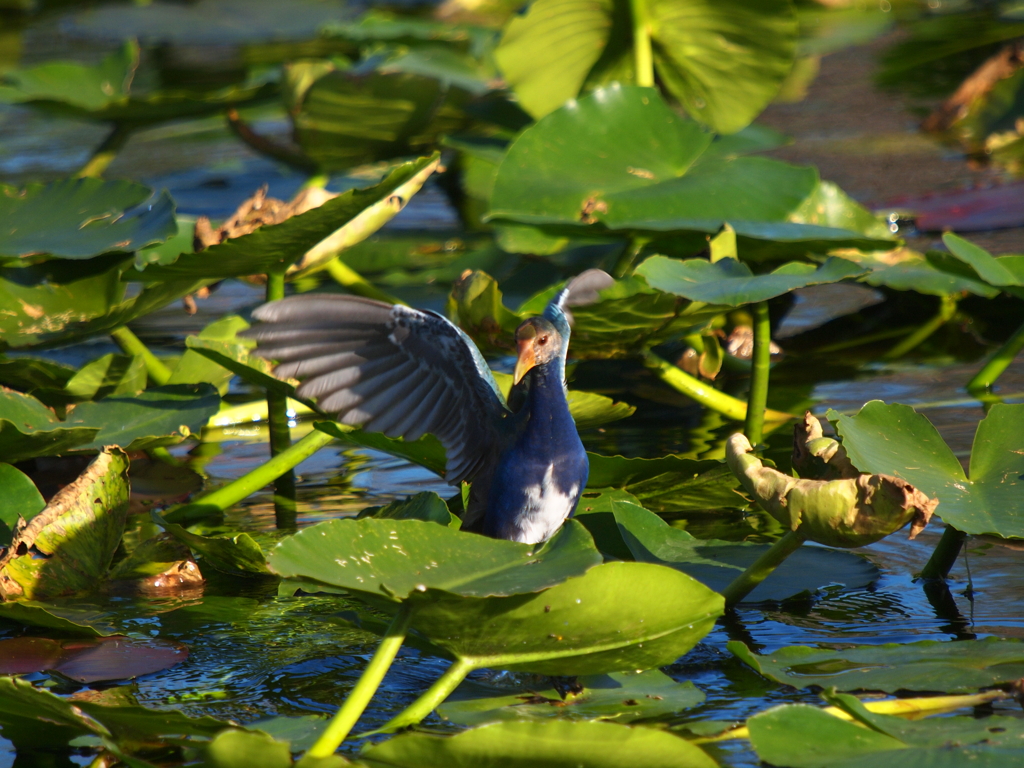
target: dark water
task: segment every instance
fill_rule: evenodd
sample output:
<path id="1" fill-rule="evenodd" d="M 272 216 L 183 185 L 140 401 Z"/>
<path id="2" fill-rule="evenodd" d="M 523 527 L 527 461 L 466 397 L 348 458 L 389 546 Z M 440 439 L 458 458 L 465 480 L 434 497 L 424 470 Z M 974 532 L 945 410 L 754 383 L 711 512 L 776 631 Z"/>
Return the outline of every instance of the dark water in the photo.
<path id="1" fill-rule="evenodd" d="M 762 679 L 730 657 L 725 642 L 738 638 L 760 652 L 794 644 L 903 642 L 992 636 L 1024 638 L 1024 571 L 1021 551 L 972 540 L 950 575 L 947 593 L 928 595 L 913 575 L 924 565 L 942 530 L 938 520 L 913 543 L 900 533 L 861 552 L 880 569 L 881 577 L 867 589 L 831 591 L 793 604 L 743 607 L 667 671 L 678 680 L 691 680 L 708 695 L 705 704 L 672 720 L 740 720 L 773 704 L 798 701 L 818 702 L 816 695 L 788 690 Z M 183 641 L 192 652 L 187 662 L 133 682 L 125 688 L 142 705 L 253 722 L 278 715 L 331 714 L 353 685 L 375 645 L 375 638 L 330 620 L 347 603 L 337 596 L 278 597 L 273 584 L 222 579 L 211 582 L 202 596 L 179 600 L 116 599 L 100 605 L 125 630 Z M 841 353 L 827 363 L 797 355 L 777 367 L 774 397 L 801 403 L 821 415 L 829 407 L 853 412 L 871 398 L 920 406 L 959 457 L 969 456 L 974 430 L 985 411 L 961 389 L 979 363 L 954 349 L 932 348 L 899 363 L 878 366 Z M 135 137 L 107 175 L 126 176 L 172 191 L 182 213 L 222 217 L 264 182 L 274 196 L 289 197 L 304 179 L 242 148 L 214 118 L 158 127 Z M 590 450 L 655 457 L 669 451 L 718 457 L 730 426 L 660 387 L 640 370 L 617 365 L 614 375 L 597 363 L 576 369 L 577 387 L 597 389 L 640 406 L 635 417 L 582 435 Z M 448 495 L 452 490 L 427 471 L 380 453 L 330 446 L 298 466 L 300 527 L 425 490 Z M 55 177 L 76 169 L 104 132 L 95 126 L 47 119 L 25 109 L 0 106 L 0 179 L 9 182 Z M 227 312 L 244 312 L 261 302 L 261 289 L 230 280 L 201 303 L 194 317 L 174 305 L 143 319 L 135 330 L 163 354 L 180 352 L 184 336 Z M 404 649 L 355 732 L 378 726 L 435 681 L 447 664 Z M 204 457 L 202 467 L 214 483 L 236 478 L 267 460 L 266 434 L 256 424 L 218 431 L 215 455 Z M 58 38 L 65 41 L 62 54 L 93 59 L 105 45 L 58 13 L 34 21 L 21 35 L 22 61 L 30 63 L 54 57 Z M 451 229 L 458 221 L 438 189 L 429 185 L 389 227 L 414 231 Z M 273 541 L 274 513 L 270 494 L 264 490 L 228 512 L 226 526 L 258 534 L 265 545 Z M 831 318 L 837 297 L 808 292 L 786 322 L 798 332 Z M 46 354 L 76 366 L 115 349 L 104 339 Z M 729 765 L 754 765 L 758 761 L 744 741 L 715 746 L 714 755 Z M 1003 394 L 1024 393 L 1024 365 L 1016 364 L 999 381 Z M 739 520 L 716 528 L 738 538 L 751 535 L 750 523 Z M 267 131 L 284 126 L 280 115 L 268 111 L 256 124 Z M 443 294 L 411 290 L 408 295 L 438 307 Z M 789 436 L 773 435 L 771 449 L 784 457 Z M 0 766 L 13 764 L 13 752 L 0 739 Z M 426 725 L 448 727 L 433 714 Z M 356 182 L 340 178 L 331 182 L 337 188 Z M 186 459 L 190 445 L 171 450 Z M 295 438 L 309 425 L 297 424 Z"/>

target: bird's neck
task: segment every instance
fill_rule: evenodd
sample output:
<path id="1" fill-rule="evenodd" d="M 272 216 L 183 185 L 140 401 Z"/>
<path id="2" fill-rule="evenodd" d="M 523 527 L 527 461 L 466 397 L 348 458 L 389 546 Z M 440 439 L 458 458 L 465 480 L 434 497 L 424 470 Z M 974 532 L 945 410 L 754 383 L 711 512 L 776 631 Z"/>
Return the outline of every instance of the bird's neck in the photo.
<path id="1" fill-rule="evenodd" d="M 533 415 L 545 414 L 547 418 L 539 420 L 531 416 L 531 427 L 536 428 L 545 428 L 543 422 L 548 422 L 552 425 L 573 421 L 569 413 L 564 378 L 564 369 L 557 359 L 537 366 L 530 371 L 531 379 L 527 396 L 529 405 L 528 412 Z"/>

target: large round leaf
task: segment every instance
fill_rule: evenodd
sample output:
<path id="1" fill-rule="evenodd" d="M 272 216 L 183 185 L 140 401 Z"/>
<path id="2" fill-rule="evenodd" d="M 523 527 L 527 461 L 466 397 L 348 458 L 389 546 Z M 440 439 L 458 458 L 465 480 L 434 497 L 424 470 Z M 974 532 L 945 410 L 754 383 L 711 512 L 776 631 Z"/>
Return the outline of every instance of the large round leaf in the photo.
<path id="1" fill-rule="evenodd" d="M 641 765 L 647 768 L 715 768 L 716 763 L 699 748 L 666 731 L 597 722 L 511 722 L 488 725 L 448 737 L 419 734 L 407 734 L 370 747 L 361 754 L 360 760 L 373 767 L 406 768 L 556 768 L 569 764 L 577 768 L 620 768 L 626 765 Z"/>
<path id="2" fill-rule="evenodd" d="M 304 579 L 342 588 L 368 597 L 398 602 L 414 597 L 420 601 L 428 591 L 468 597 L 522 594 L 545 589 L 590 569 L 602 560 L 583 526 L 571 521 L 543 546 L 487 538 L 416 519 L 395 520 L 368 518 L 329 521 L 306 529 L 278 544 L 268 559 L 271 570 L 284 577 Z"/>
<path id="3" fill-rule="evenodd" d="M 731 641 L 728 646 L 732 653 L 761 674 L 783 684 L 799 688 L 815 686 L 843 691 L 876 690 L 892 693 L 902 690 L 962 693 L 1010 682 L 1024 676 L 1024 643 L 1018 640 L 1005 640 L 991 637 L 983 640 L 968 640 L 951 642 L 923 641 L 913 643 L 847 647 L 839 650 L 801 646 L 784 647 L 766 655 L 755 655 L 743 642 Z"/>
<path id="4" fill-rule="evenodd" d="M 959 461 L 926 417 L 909 406 L 871 401 L 852 417 L 829 411 L 828 418 L 833 421 L 852 462 L 860 471 L 897 476 L 940 502 L 936 512 L 950 525 L 968 534 L 991 534 L 1006 538 L 1024 538 L 1024 460 L 1021 437 L 1024 432 L 1024 405 L 994 404 L 985 419 L 978 424 L 970 461 L 970 478 L 966 476 Z"/>
<path id="5" fill-rule="evenodd" d="M 708 151 L 713 137 L 698 125 L 675 114 L 654 89 L 612 86 L 556 110 L 522 132 L 509 149 L 496 175 L 490 218 L 536 225 L 549 224 L 573 225 L 599 223 L 610 229 L 645 227 L 654 221 L 677 220 L 671 228 L 716 231 L 728 220 L 740 234 L 744 222 L 782 222 L 818 185 L 817 171 L 759 157 L 740 157 Z"/>
<path id="6" fill-rule="evenodd" d="M 635 82 L 632 8 L 646 7 L 648 33 L 653 41 L 654 69 L 664 88 L 694 117 L 727 134 L 749 124 L 777 92 L 794 61 L 797 26 L 792 7 L 788 0 L 645 0 L 641 6 L 626 0 L 536 0 L 524 15 L 512 19 L 495 54 L 498 64 L 525 109 L 539 119 L 589 88 L 615 80 Z"/>

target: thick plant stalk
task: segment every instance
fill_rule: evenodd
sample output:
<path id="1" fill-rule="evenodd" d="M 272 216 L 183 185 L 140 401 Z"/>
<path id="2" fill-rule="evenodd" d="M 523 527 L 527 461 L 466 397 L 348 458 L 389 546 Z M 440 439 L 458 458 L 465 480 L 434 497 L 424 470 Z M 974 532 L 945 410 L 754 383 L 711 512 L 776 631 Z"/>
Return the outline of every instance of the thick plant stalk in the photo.
<path id="1" fill-rule="evenodd" d="M 628 242 L 625 248 L 616 263 L 613 269 L 613 276 L 618 279 L 625 277 L 633 266 L 637 257 L 648 242 L 650 242 L 650 238 L 634 236 Z"/>
<path id="2" fill-rule="evenodd" d="M 287 398 L 285 394 L 267 390 L 267 405 L 270 451 L 272 457 L 280 454 L 288 449 L 291 445 L 290 429 L 287 411 Z M 290 468 L 275 479 L 275 493 L 274 498 L 276 522 L 279 529 L 295 528 L 296 506 L 296 483 L 294 471 Z M 267 302 L 283 299 L 285 292 L 285 272 L 283 270 L 267 274 L 266 295 Z"/>
<path id="3" fill-rule="evenodd" d="M 290 471 L 297 465 L 334 439 L 331 435 L 314 429 L 307 436 L 254 470 L 226 485 L 186 505 L 174 508 L 164 515 L 167 522 L 182 523 L 197 518 L 205 517 L 212 511 L 222 511 L 262 488 L 285 472 Z"/>
<path id="4" fill-rule="evenodd" d="M 649 352 L 644 355 L 645 365 L 654 372 L 667 384 L 708 408 L 736 421 L 744 421 L 747 413 L 747 404 L 704 383 L 654 354 Z M 766 409 L 763 419 L 775 426 L 795 418 L 792 414 Z"/>
<path id="5" fill-rule="evenodd" d="M 772 545 L 770 549 L 759 558 L 732 582 L 723 592 L 726 607 L 730 608 L 736 605 L 770 575 L 783 561 L 804 543 L 805 539 L 802 535 L 795 531 L 790 530 Z"/>
<path id="6" fill-rule="evenodd" d="M 973 392 L 990 388 L 998 378 L 1014 360 L 1017 355 L 1024 347 L 1024 325 L 1022 325 L 994 354 L 967 384 L 967 391 Z"/>
<path id="7" fill-rule="evenodd" d="M 630 0 L 630 4 L 633 26 L 633 38 L 636 73 L 636 85 L 644 87 L 654 87 L 654 75 L 653 58 L 649 24 L 646 4 L 646 0 Z"/>
<path id="8" fill-rule="evenodd" d="M 444 674 L 430 688 L 403 711 L 379 729 L 372 734 L 391 733 L 405 727 L 419 723 L 425 718 L 451 694 L 472 670 L 476 668 L 476 664 L 470 659 L 460 658 L 454 662 Z"/>
<path id="9" fill-rule="evenodd" d="M 756 446 L 762 442 L 764 429 L 764 421 L 768 390 L 770 363 L 770 322 L 767 302 L 757 302 L 753 307 L 753 342 L 751 380 L 745 419 L 745 433 L 751 444 Z"/>
<path id="10" fill-rule="evenodd" d="M 412 606 L 408 601 L 402 604 L 392 621 L 372 658 L 358 681 L 327 727 L 307 754 L 314 758 L 323 758 L 332 756 L 348 735 L 368 705 L 394 660 L 405 638 L 412 615 Z"/>
<path id="11" fill-rule="evenodd" d="M 339 258 L 335 258 L 328 262 L 325 268 L 334 280 L 351 292 L 356 295 L 381 301 L 392 304 L 404 304 L 406 303 L 380 290 L 358 273 L 352 269 Z"/>
<path id="12" fill-rule="evenodd" d="M 940 540 L 919 576 L 926 579 L 946 579 L 956 560 L 966 540 L 967 535 L 947 524 Z"/>
<path id="13" fill-rule="evenodd" d="M 81 178 L 100 178 L 120 151 L 126 144 L 132 133 L 132 129 L 127 124 L 115 123 L 111 131 L 101 144 L 96 149 L 91 157 L 75 176 Z"/>
<path id="14" fill-rule="evenodd" d="M 883 360 L 893 360 L 901 358 L 925 341 L 943 326 L 952 319 L 956 312 L 957 306 L 957 297 L 948 295 L 942 297 L 939 311 L 933 318 L 926 322 L 882 356 Z"/>
<path id="15" fill-rule="evenodd" d="M 171 372 L 127 326 L 122 326 L 110 332 L 110 336 L 126 354 L 142 356 L 147 372 L 148 378 L 155 384 L 159 386 L 166 384 L 170 378 Z"/>

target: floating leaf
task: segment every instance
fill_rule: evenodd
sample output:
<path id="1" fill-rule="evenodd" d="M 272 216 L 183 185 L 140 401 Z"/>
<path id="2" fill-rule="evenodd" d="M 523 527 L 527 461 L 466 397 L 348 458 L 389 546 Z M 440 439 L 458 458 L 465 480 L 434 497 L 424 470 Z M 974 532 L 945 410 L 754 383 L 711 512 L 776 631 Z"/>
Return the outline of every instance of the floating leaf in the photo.
<path id="1" fill-rule="evenodd" d="M 0 486 L 3 490 L 3 504 L 0 508 L 0 547 L 7 547 L 20 518 L 29 521 L 47 505 L 32 480 L 15 467 L 4 463 L 0 463 Z"/>
<path id="2" fill-rule="evenodd" d="M 831 257 L 821 266 L 800 262 L 790 262 L 766 274 L 754 275 L 749 266 L 741 261 L 727 258 L 714 262 L 699 258 L 680 261 L 662 256 L 653 256 L 642 263 L 636 270 L 652 287 L 696 301 L 729 306 L 738 306 L 767 300 L 801 287 L 835 282 L 864 274 L 863 268 L 843 259 Z"/>
<path id="3" fill-rule="evenodd" d="M 430 492 L 422 492 L 403 500 L 396 501 L 384 506 L 367 508 L 358 514 L 357 519 L 368 517 L 384 520 L 389 519 L 403 520 L 412 519 L 434 522 L 447 527 L 458 529 L 461 524 L 461 520 L 451 513 L 447 505 L 437 494 Z"/>
<path id="4" fill-rule="evenodd" d="M 97 426 L 81 426 L 69 427 L 59 420 L 53 412 L 33 397 L 3 388 L 0 392 L 0 458 L 7 462 L 16 462 L 42 455 L 56 455 L 93 440 L 100 430 Z"/>
<path id="5" fill-rule="evenodd" d="M 89 640 L 58 640 L 24 636 L 0 641 L 0 675 L 17 675 L 48 671 L 54 671 L 69 679 L 85 684 L 103 681 L 130 679 L 163 670 L 187 659 L 188 651 L 184 645 L 156 639 L 133 639 L 121 636 L 112 636 Z"/>
<path id="6" fill-rule="evenodd" d="M 34 599 L 84 590 L 96 587 L 108 569 L 115 551 L 120 543 L 128 511 L 128 458 L 122 450 L 114 448 L 102 452 L 73 483 L 63 487 L 27 525 L 17 530 L 11 545 L 0 559 L 0 594 L 6 598 L 23 597 Z M 30 549 L 45 556 L 36 557 Z"/>
<path id="7" fill-rule="evenodd" d="M 57 630 L 66 635 L 77 636 L 102 637 L 117 634 L 117 630 L 106 622 L 106 614 L 78 607 L 58 605 L 28 600 L 0 602 L 0 618 L 30 626 Z"/>
<path id="8" fill-rule="evenodd" d="M 973 270 L 948 254 L 940 254 L 933 251 L 924 255 L 903 248 L 893 257 L 888 255 L 878 260 L 869 254 L 844 252 L 844 257 L 871 270 L 861 281 L 873 286 L 884 286 L 900 291 L 912 290 L 919 293 L 943 297 L 965 292 L 989 298 L 996 297 L 1000 291 L 981 280 Z"/>
<path id="9" fill-rule="evenodd" d="M 437 161 L 436 155 L 402 164 L 376 185 L 361 189 L 352 189 L 312 209 L 272 226 L 264 226 L 248 234 L 221 242 L 197 253 L 184 254 L 171 264 L 147 266 L 144 271 L 129 270 L 124 279 L 151 281 L 183 278 L 196 279 L 206 278 L 215 279 L 266 273 L 286 268 L 304 256 L 307 252 L 359 215 L 362 211 L 387 197 L 409 180 Z"/>
<path id="10" fill-rule="evenodd" d="M 167 384 L 196 384 L 204 382 L 213 384 L 222 396 L 226 393 L 233 371 L 220 365 L 209 357 L 192 348 L 187 348 L 171 372 Z M 249 327 L 247 322 L 236 315 L 227 315 L 205 327 L 195 338 L 234 345 L 237 333 Z M 239 361 L 245 359 L 248 365 L 258 365 L 257 361 L 248 359 L 244 348 L 237 350 L 231 349 L 231 354 L 236 356 Z"/>
<path id="11" fill-rule="evenodd" d="M 27 257 L 50 256 L 69 259 L 87 259 L 110 251 L 130 252 L 167 239 L 177 232 L 173 201 L 165 190 L 154 202 L 144 205 L 153 193 L 148 187 L 126 181 L 106 181 L 90 178 L 70 178 L 43 184 L 33 184 L 21 189 L 0 184 L 0 263 L 21 261 Z"/>
<path id="12" fill-rule="evenodd" d="M 163 595 L 202 586 L 204 579 L 187 546 L 169 534 L 163 533 L 146 540 L 134 548 L 129 556 L 118 562 L 108 575 L 108 580 L 122 592 L 127 586 L 138 593 Z"/>
<path id="13" fill-rule="evenodd" d="M 537 546 L 487 538 L 416 519 L 393 520 L 366 518 L 359 520 L 332 520 L 300 531 L 275 547 L 268 559 L 271 570 L 285 578 L 299 578 L 335 586 L 379 600 L 398 602 L 435 591 L 468 597 L 523 594 L 545 589 L 582 573 L 602 561 L 584 528 L 570 522 L 545 544 Z"/>
<path id="14" fill-rule="evenodd" d="M 100 401 L 83 403 L 77 406 L 64 423 L 70 427 L 88 427 L 99 426 L 99 431 L 89 444 L 77 446 L 77 450 L 98 450 L 107 445 L 121 445 L 127 452 L 175 444 L 200 431 L 219 407 L 221 398 L 211 384 L 169 385 L 150 389 L 134 396 L 111 396 Z"/>
<path id="15" fill-rule="evenodd" d="M 208 768 L 289 768 L 293 765 L 289 744 L 262 733 L 230 729 L 219 733 L 204 749 L 205 759 L 202 764 Z M 346 764 L 329 759 L 323 763 L 328 768 L 340 768 Z M 322 765 L 319 760 L 316 765 Z"/>
<path id="16" fill-rule="evenodd" d="M 585 722 L 507 722 L 483 726 L 452 736 L 442 737 L 424 734 L 405 734 L 365 749 L 359 759 L 373 768 L 384 766 L 399 768 L 450 768 L 454 766 L 472 766 L 499 765 L 505 768 L 529 768 L 541 765 L 562 765 L 571 754 L 572 764 L 578 768 L 619 768 L 623 765 L 634 764 L 658 768 L 715 768 L 716 763 L 699 748 L 666 731 L 594 721 Z"/>
<path id="17" fill-rule="evenodd" d="M 516 692 L 497 693 L 495 686 L 465 681 L 437 711 L 441 717 L 461 725 L 476 725 L 503 720 L 543 720 L 553 718 L 572 720 L 612 720 L 623 723 L 643 718 L 668 716 L 696 706 L 704 701 L 705 695 L 689 681 L 678 683 L 657 669 L 643 672 L 628 672 L 605 675 L 585 676 L 578 680 L 583 689 L 578 693 L 569 692 L 564 699 L 557 690 L 540 687 L 520 689 Z"/>
<path id="18" fill-rule="evenodd" d="M 696 118 L 724 133 L 733 133 L 750 123 L 775 95 L 793 64 L 797 27 L 792 7 L 779 0 L 770 0 L 754 5 L 738 0 L 709 4 L 685 0 L 649 0 L 646 4 L 645 28 L 653 50 L 653 68 L 662 86 Z M 494 57 L 524 108 L 538 119 L 585 91 L 612 80 L 635 81 L 632 40 L 634 23 L 630 4 L 622 0 L 599 0 L 588 4 L 566 0 L 535 0 L 524 15 L 511 19 Z"/>
<path id="19" fill-rule="evenodd" d="M 748 503 L 738 492 L 739 483 L 725 463 L 713 460 L 694 460 L 671 454 L 653 459 L 610 456 L 588 453 L 589 465 L 588 489 L 618 488 L 627 491 L 646 508 L 656 512 L 703 510 L 744 506 Z"/>
<path id="20" fill-rule="evenodd" d="M 617 402 L 606 396 L 577 390 L 569 390 L 567 394 L 569 409 L 578 429 L 585 429 L 599 426 L 628 417 L 636 411 L 635 407 L 622 402 Z M 495 380 L 506 399 L 513 384 L 513 377 L 508 374 L 492 371 Z"/>
<path id="21" fill-rule="evenodd" d="M 35 389 L 62 389 L 75 373 L 75 369 L 43 358 L 18 357 L 10 359 L 0 359 L 0 385 L 28 393 Z"/>
<path id="22" fill-rule="evenodd" d="M 258 387 L 290 397 L 295 399 L 296 379 L 283 380 L 273 374 L 273 365 L 263 358 L 251 354 L 252 343 L 243 343 L 199 336 L 189 336 L 186 340 L 187 352 L 193 352 L 238 376 L 248 383 Z"/>
<path id="23" fill-rule="evenodd" d="M 147 381 L 145 362 L 141 355 L 120 355 L 109 353 L 83 366 L 67 383 L 64 390 L 76 400 L 97 400 L 112 395 L 133 395 L 145 389 Z"/>
<path id="24" fill-rule="evenodd" d="M 1021 504 L 1020 484 L 1024 469 L 1024 456 L 1020 451 L 1020 436 L 1024 431 L 1024 405 L 994 404 L 977 428 L 970 462 L 969 479 L 958 460 L 926 417 L 905 405 L 884 403 L 876 400 L 868 403 L 854 416 L 846 416 L 830 410 L 826 416 L 833 421 L 852 463 L 862 471 L 890 474 L 912 484 L 940 502 L 938 510 L 944 521 L 958 530 L 971 534 L 990 534 L 1006 538 L 1024 538 L 1024 509 Z"/>
<path id="25" fill-rule="evenodd" d="M 748 721 L 751 741 L 761 759 L 773 765 L 797 768 L 824 768 L 841 765 L 845 768 L 864 768 L 886 764 L 923 768 L 927 766 L 1012 766 L 1020 757 L 1020 743 L 1024 736 L 1024 721 L 1016 717 L 996 716 L 977 718 L 969 716 L 930 718 L 914 721 L 890 715 L 872 713 L 853 696 L 838 694 L 824 697 L 852 717 L 853 722 L 840 719 L 818 708 L 800 704 L 781 706 L 756 715 Z"/>
<path id="26" fill-rule="evenodd" d="M 728 644 L 729 650 L 741 660 L 763 675 L 777 682 L 799 688 L 815 686 L 843 691 L 875 690 L 893 693 L 901 690 L 963 693 L 1013 681 L 1024 676 L 1024 643 L 1018 640 L 990 638 L 947 642 L 931 641 L 848 647 L 838 650 L 800 646 L 784 647 L 766 655 L 753 654 L 743 642 L 733 641 Z"/>
<path id="27" fill-rule="evenodd" d="M 948 231 L 942 238 L 943 242 L 954 256 L 970 266 L 980 278 L 991 285 L 1001 287 L 1019 287 L 1024 285 L 1024 275 L 1020 268 L 1020 260 L 1014 257 L 1006 258 L 996 258 L 982 248 Z"/>

